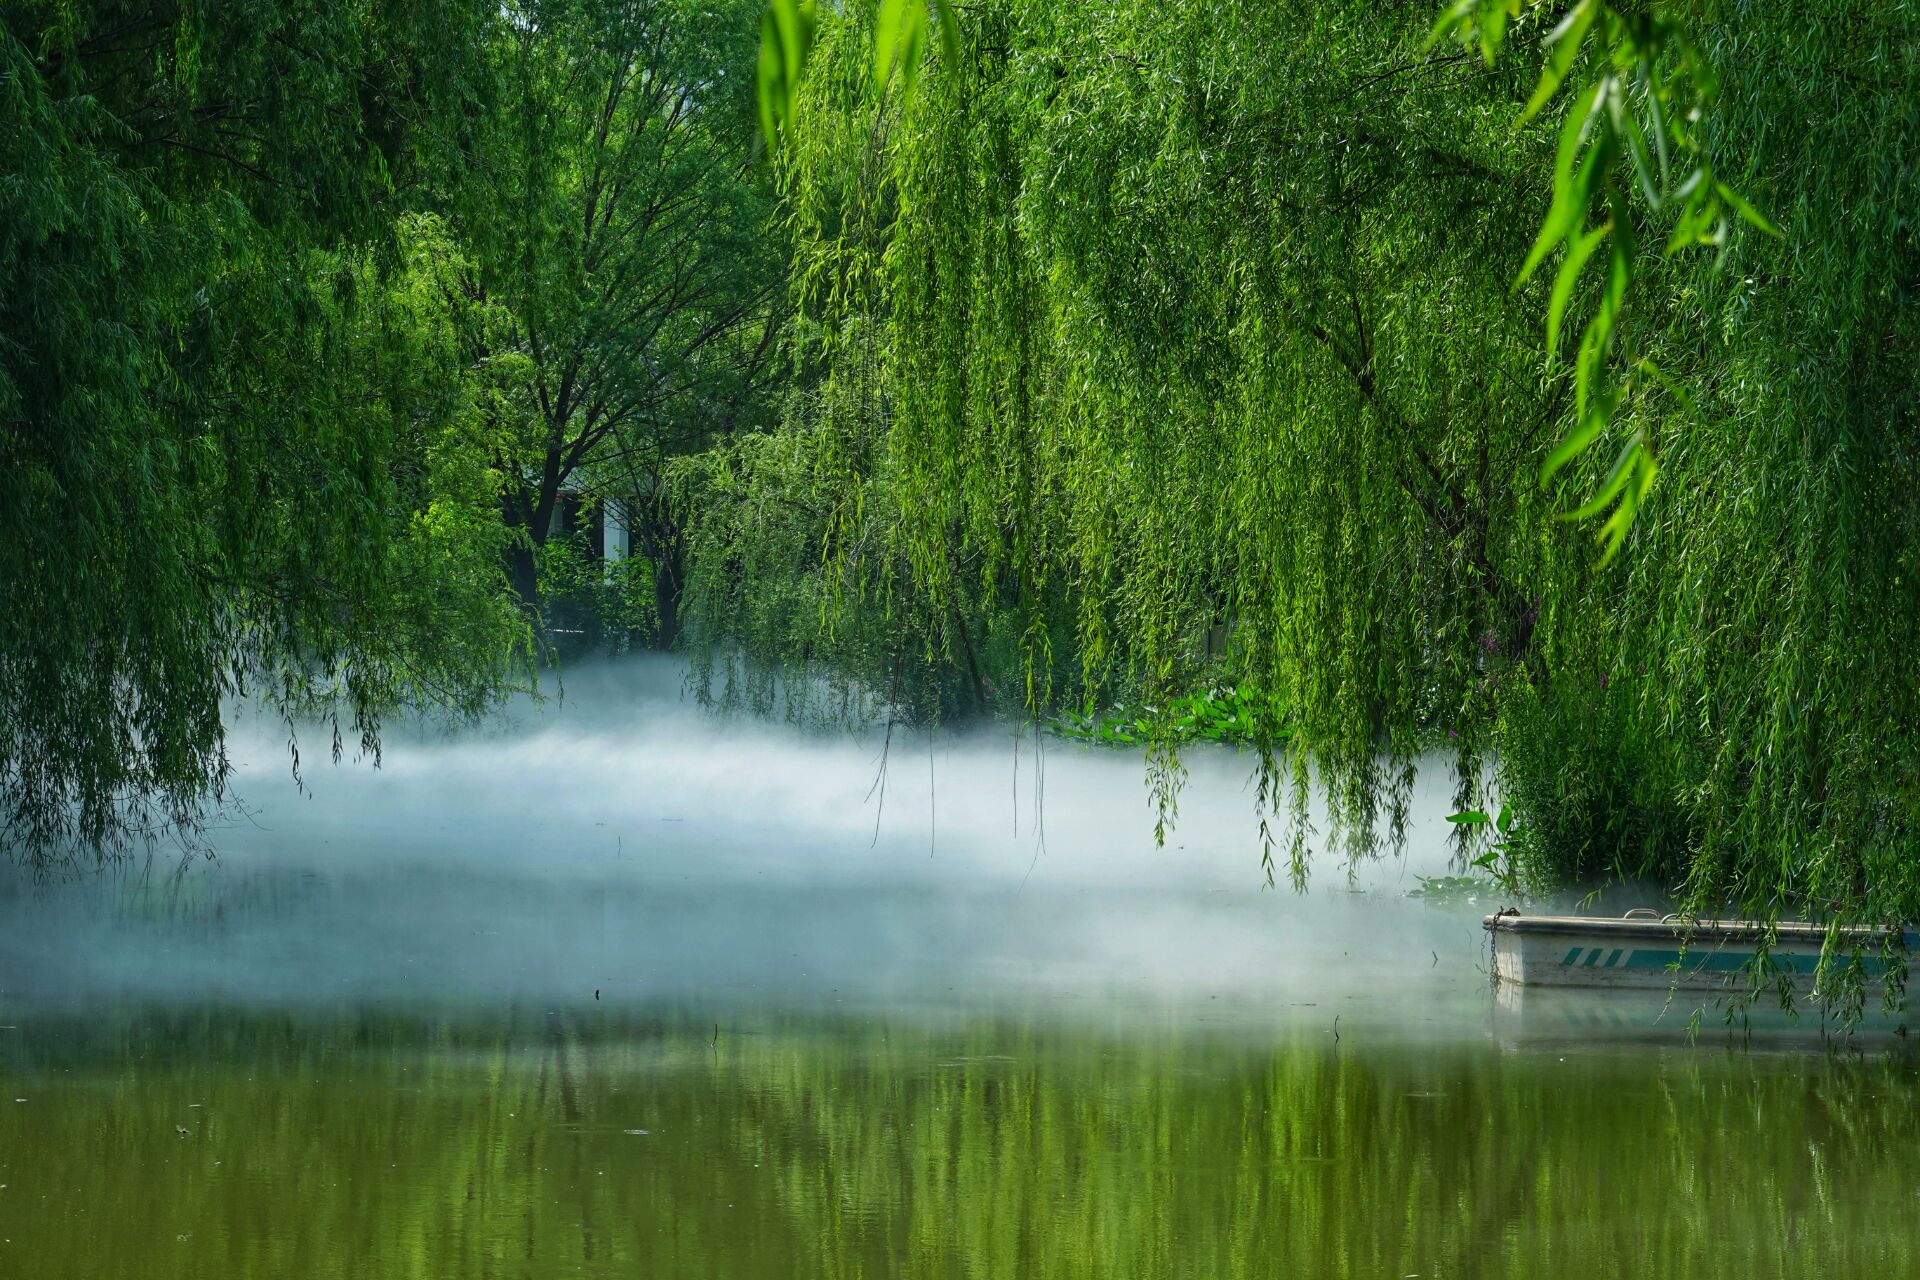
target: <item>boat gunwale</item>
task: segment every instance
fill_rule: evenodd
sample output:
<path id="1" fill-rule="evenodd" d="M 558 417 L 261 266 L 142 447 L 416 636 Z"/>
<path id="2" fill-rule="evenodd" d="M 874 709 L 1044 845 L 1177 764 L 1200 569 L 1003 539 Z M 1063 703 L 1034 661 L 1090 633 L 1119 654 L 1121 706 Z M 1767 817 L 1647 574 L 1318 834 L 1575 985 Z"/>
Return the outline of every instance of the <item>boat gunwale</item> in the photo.
<path id="1" fill-rule="evenodd" d="M 1510 914 L 1491 914 L 1482 919 L 1486 931 L 1525 934 L 1602 936 L 1617 939 L 1685 940 L 1699 946 L 1733 942 L 1755 942 L 1771 938 L 1774 943 L 1826 944 L 1830 927 L 1810 922 L 1782 922 L 1772 925 L 1742 920 L 1728 921 L 1598 917 Z M 1881 944 L 1900 938 L 1899 931 L 1851 925 L 1837 931 L 1842 943 Z M 1915 939 L 1908 934 L 1906 941 L 1911 945 Z"/>

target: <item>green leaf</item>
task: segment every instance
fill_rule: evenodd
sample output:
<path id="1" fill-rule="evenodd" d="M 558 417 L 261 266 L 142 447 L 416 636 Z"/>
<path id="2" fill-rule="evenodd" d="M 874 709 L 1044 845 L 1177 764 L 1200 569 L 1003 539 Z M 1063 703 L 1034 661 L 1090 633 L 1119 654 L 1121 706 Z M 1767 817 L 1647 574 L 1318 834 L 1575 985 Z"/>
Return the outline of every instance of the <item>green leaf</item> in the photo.
<path id="1" fill-rule="evenodd" d="M 1651 207 L 1657 210 L 1662 203 L 1661 186 L 1654 171 L 1654 167 L 1641 126 L 1616 85 L 1616 89 L 1610 96 L 1608 111 L 1615 133 L 1624 143 L 1624 149 L 1631 161 L 1643 195 Z"/>
<path id="2" fill-rule="evenodd" d="M 1534 92 L 1522 112 L 1521 121 L 1529 120 L 1541 110 L 1559 88 L 1576 60 L 1587 32 L 1600 8 L 1596 0 L 1583 0 L 1546 36 L 1548 55 Z"/>
<path id="3" fill-rule="evenodd" d="M 1678 400 L 1685 415 L 1699 421 L 1700 415 L 1695 400 L 1685 388 L 1668 377 L 1661 368 L 1650 359 L 1644 358 L 1638 362 L 1637 368 L 1643 372 L 1662 388 Z"/>
<path id="4" fill-rule="evenodd" d="M 1596 319 L 1602 327 L 1596 340 L 1596 355 L 1603 359 L 1632 279 L 1633 238 L 1631 221 L 1622 199 L 1616 196 L 1613 201 L 1613 224 L 1617 227 L 1609 257 L 1608 270 Z"/>
<path id="5" fill-rule="evenodd" d="M 1640 440 L 1636 436 L 1624 446 L 1613 468 L 1599 490 L 1581 507 L 1572 512 L 1564 514 L 1561 518 L 1568 521 L 1580 521 L 1593 518 L 1605 510 L 1626 488 L 1634 473 L 1634 464 L 1641 450 Z"/>
<path id="6" fill-rule="evenodd" d="M 1493 65 L 1503 42 L 1509 14 L 1505 0 L 1496 0 L 1481 11 L 1480 20 L 1480 34 L 1483 58 L 1487 66 Z"/>
<path id="7" fill-rule="evenodd" d="M 1511 802 L 1503 802 L 1495 820 L 1496 828 L 1503 834 L 1507 833 L 1510 829 L 1512 824 L 1512 809 Z"/>
<path id="8" fill-rule="evenodd" d="M 1456 0 L 1438 18 L 1422 46 L 1422 52 L 1428 52 L 1441 41 L 1461 27 L 1477 6 L 1477 0 Z"/>
<path id="9" fill-rule="evenodd" d="M 1641 452 L 1635 488 L 1635 500 L 1637 504 L 1644 501 L 1658 477 L 1659 467 L 1650 445 L 1644 445 Z"/>
<path id="10" fill-rule="evenodd" d="M 927 0 L 882 0 L 875 19 L 873 76 L 876 88 L 885 89 L 896 66 L 900 69 L 902 91 L 911 90 L 920 68 L 928 17 Z"/>
<path id="11" fill-rule="evenodd" d="M 1576 401 L 1575 420 L 1583 423 L 1589 414 L 1589 402 L 1596 375 L 1602 364 L 1597 340 L 1600 336 L 1590 322 L 1583 332 L 1578 349 L 1574 356 Z"/>
<path id="12" fill-rule="evenodd" d="M 1715 182 L 1714 187 L 1719 196 L 1736 210 L 1739 216 L 1765 233 L 1778 237 L 1783 233 L 1750 203 L 1724 182 Z"/>
<path id="13" fill-rule="evenodd" d="M 1577 426 L 1556 447 L 1542 466 L 1541 483 L 1544 488 L 1557 472 L 1592 445 L 1611 420 L 1615 392 L 1611 389 L 1595 401 L 1590 412 L 1584 415 Z"/>
<path id="14" fill-rule="evenodd" d="M 809 58 L 819 18 L 814 0 L 771 0 L 762 20 L 760 49 L 756 72 L 759 111 L 763 131 L 770 149 L 778 147 L 781 131 L 793 120 L 800 83 Z"/>
<path id="15" fill-rule="evenodd" d="M 1606 545 L 1598 565 L 1603 568 L 1616 557 L 1632 527 L 1638 511 L 1658 474 L 1658 467 L 1649 450 L 1643 449 L 1637 459 L 1635 484 L 1623 493 L 1620 505 L 1602 528 L 1600 536 Z"/>
<path id="16" fill-rule="evenodd" d="M 1653 460 L 1653 452 L 1645 446 L 1644 438 L 1636 437 L 1633 442 L 1641 446 L 1634 458 L 1634 484 L 1620 493 L 1620 504 L 1599 530 L 1599 536 L 1606 546 L 1599 559 L 1599 566 L 1604 569 L 1626 544 L 1626 536 L 1634 527 L 1634 518 L 1640 514 L 1640 508 L 1659 473 L 1659 464 Z"/>
<path id="17" fill-rule="evenodd" d="M 1664 253 L 1665 257 L 1671 257 L 1682 249 L 1702 241 L 1705 237 L 1705 228 L 1712 224 L 1714 217 L 1712 203 L 1705 199 L 1703 191 L 1697 189 L 1688 200 L 1669 237 Z"/>
<path id="18" fill-rule="evenodd" d="M 1580 274 L 1588 259 L 1611 229 L 1612 223 L 1606 223 L 1574 240 L 1557 274 L 1549 302 L 1547 322 L 1548 354 L 1550 359 L 1556 354 L 1560 332 L 1565 313 Z"/>
<path id="19" fill-rule="evenodd" d="M 1489 820 L 1488 815 L 1480 810 L 1465 810 L 1447 816 L 1446 821 L 1458 825 L 1486 825 Z"/>
<path id="20" fill-rule="evenodd" d="M 1612 145 L 1605 135 L 1574 166 L 1578 145 L 1603 82 L 1597 81 L 1581 93 L 1563 126 L 1559 156 L 1556 161 L 1554 200 L 1517 279 L 1516 286 L 1524 283 L 1556 244 L 1574 234 L 1586 220 L 1595 186 L 1604 167 L 1611 162 Z"/>
<path id="21" fill-rule="evenodd" d="M 1515 283 L 1517 287 L 1525 282 L 1555 246 L 1571 237 L 1586 220 L 1590 205 L 1590 192 L 1601 164 L 1602 147 L 1597 145 L 1588 151 L 1579 169 L 1564 186 L 1556 188 L 1554 202 L 1542 224 Z"/>
<path id="22" fill-rule="evenodd" d="M 953 0 L 928 0 L 936 20 L 942 56 L 949 65 L 957 63 L 961 53 L 962 42 L 958 15 Z"/>
<path id="23" fill-rule="evenodd" d="M 881 0 L 874 18 L 873 77 L 876 87 L 884 87 L 890 77 L 898 55 L 898 49 L 909 3 L 917 4 L 919 0 Z"/>
<path id="24" fill-rule="evenodd" d="M 1663 42 L 1669 42 L 1680 51 L 1683 66 L 1698 98 L 1703 106 L 1712 102 L 1718 91 L 1717 73 L 1710 62 L 1686 34 L 1685 28 L 1676 22 L 1667 20 L 1656 23 L 1658 38 Z"/>
<path id="25" fill-rule="evenodd" d="M 1599 95 L 1610 77 L 1602 76 L 1589 83 L 1574 100 L 1562 125 L 1556 149 L 1555 168 L 1555 188 L 1557 192 L 1567 187 L 1572 178 L 1580 144 L 1596 111 Z"/>
<path id="26" fill-rule="evenodd" d="M 1658 157 L 1660 186 L 1664 192 L 1670 180 L 1670 156 L 1668 138 L 1668 129 L 1660 90 L 1653 80 L 1648 68 L 1643 65 L 1641 72 L 1641 80 L 1651 120 L 1651 130 Z"/>
<path id="27" fill-rule="evenodd" d="M 770 9 L 762 18 L 762 36 L 757 65 L 757 100 L 763 135 L 769 148 L 773 149 L 778 143 L 777 123 L 783 113 L 779 102 L 782 92 L 782 58 L 775 19 Z"/>

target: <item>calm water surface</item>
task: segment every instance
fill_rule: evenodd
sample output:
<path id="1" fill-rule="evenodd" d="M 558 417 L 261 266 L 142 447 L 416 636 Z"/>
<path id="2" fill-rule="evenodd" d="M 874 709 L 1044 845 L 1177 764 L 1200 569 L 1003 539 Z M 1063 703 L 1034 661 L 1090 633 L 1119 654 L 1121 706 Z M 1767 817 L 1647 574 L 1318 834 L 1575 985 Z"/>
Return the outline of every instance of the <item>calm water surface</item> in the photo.
<path id="1" fill-rule="evenodd" d="M 1305 1003 L 1235 991 L 1171 1003 L 1129 989 L 892 1001 L 732 989 L 654 1001 L 379 998 L 343 1003 L 0 1002 L 0 1274 L 25 1277 L 1070 1276 L 1809 1276 L 1824 1268 L 1915 1275 L 1920 1145 L 1920 1076 L 1901 1053 L 1629 1035 L 1635 1011 L 1553 1008 L 1535 1022 L 1468 983 L 1427 987 L 1425 1015 L 1351 992 Z"/>
<path id="2" fill-rule="evenodd" d="M 1920 1071 L 1898 1038 L 1839 1043 L 1763 1027 L 1750 1044 L 1654 1002 L 1501 1001 L 1487 988 L 1479 903 L 1443 910 L 1409 900 L 1406 865 L 1297 895 L 1263 891 L 1242 845 L 1209 839 L 1204 763 L 1184 815 L 1190 850 L 1142 848 L 1134 767 L 1055 761 L 1047 780 L 1059 830 L 1042 855 L 993 811 L 959 755 L 945 762 L 939 845 L 897 781 L 885 826 L 859 804 L 872 775 L 854 747 L 838 765 L 763 739 L 714 746 L 687 736 L 626 747 L 582 737 L 430 750 L 374 779 L 354 774 L 311 803 L 254 782 L 255 819 L 223 836 L 222 861 L 180 879 L 125 877 L 41 889 L 0 880 L 0 1277 L 1150 1277 L 1920 1276 Z M 1214 799 L 1243 819 L 1242 776 L 1223 771 Z M 652 785 L 619 789 L 641 762 Z"/>

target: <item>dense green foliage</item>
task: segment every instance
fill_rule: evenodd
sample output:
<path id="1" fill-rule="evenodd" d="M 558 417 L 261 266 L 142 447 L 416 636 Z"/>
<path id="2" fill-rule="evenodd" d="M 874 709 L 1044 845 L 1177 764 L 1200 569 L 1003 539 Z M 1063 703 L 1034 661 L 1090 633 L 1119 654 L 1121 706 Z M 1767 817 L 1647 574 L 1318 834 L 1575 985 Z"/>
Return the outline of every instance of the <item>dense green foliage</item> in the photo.
<path id="1" fill-rule="evenodd" d="M 418 170 L 421 119 L 468 94 L 467 67 L 441 56 L 486 17 L 487 7 L 444 2 L 388 12 L 290 2 L 273 6 L 7 5 L 0 41 L 0 417 L 0 582 L 0 815 L 6 845 L 39 857 L 122 846 L 130 836 L 191 821 L 225 781 L 221 702 L 245 691 L 286 709 L 318 707 L 374 745 L 381 711 L 404 701 L 477 708 L 506 676 L 525 629 L 497 588 L 504 541 L 480 435 L 496 379 L 472 364 L 467 337 L 485 321 L 465 299 L 469 268 L 438 222 L 383 208 Z"/>
<path id="2" fill-rule="evenodd" d="M 1153 743 L 1157 734 L 1180 742 L 1257 743 L 1263 711 L 1257 691 L 1227 687 L 1217 687 L 1171 698 L 1165 706 L 1120 704 L 1093 715 L 1065 711 L 1047 724 L 1049 729 L 1061 737 L 1116 746 L 1134 746 Z"/>
<path id="3" fill-rule="evenodd" d="M 822 20 L 779 150 L 807 338 L 825 373 L 775 438 L 741 447 L 727 467 L 740 496 L 711 508 L 720 602 L 734 602 L 813 555 L 805 635 L 724 606 L 703 621 L 717 643 L 814 662 L 836 639 L 885 638 L 851 657 L 874 689 L 954 666 L 960 619 L 990 615 L 1023 647 L 1031 710 L 1122 696 L 1163 704 L 1207 669 L 1202 638 L 1225 624 L 1232 672 L 1273 693 L 1260 774 L 1263 812 L 1290 811 L 1289 829 L 1261 828 L 1304 874 L 1308 783 L 1326 786 L 1339 845 L 1357 855 L 1398 834 L 1416 757 L 1439 748 L 1457 761 L 1462 808 L 1498 790 L 1524 815 L 1514 853 L 1532 877 L 1647 876 L 1688 890 L 1695 905 L 1890 920 L 1920 910 L 1916 757 L 1916 404 L 1920 17 L 1907 6 L 1860 0 L 1822 11 L 1699 0 L 1662 9 L 1690 41 L 1651 45 L 1650 27 L 1595 27 L 1595 66 L 1621 68 L 1620 104 L 1650 112 L 1636 57 L 1669 85 L 1675 59 L 1699 59 L 1712 103 L 1682 124 L 1717 208 L 1640 183 L 1632 145 L 1595 146 L 1614 260 L 1626 255 L 1636 300 L 1619 308 L 1610 271 L 1562 272 L 1556 257 L 1516 289 L 1532 245 L 1582 242 L 1554 203 L 1563 114 L 1580 90 L 1520 126 L 1562 9 L 1538 4 L 1505 24 L 1500 59 L 1428 40 L 1436 13 L 1366 4 L 1238 6 L 1207 0 L 1125 0 L 1098 8 L 1050 2 L 967 6 L 959 57 L 937 52 L 910 95 L 873 77 L 873 33 L 860 6 Z M 1573 514 L 1595 494 L 1619 500 L 1618 459 L 1636 501 L 1610 565 Z M 1580 375 L 1547 351 L 1557 276 L 1567 333 L 1607 332 Z M 761 512 L 803 475 L 808 509 L 780 520 L 775 554 L 757 542 Z M 1777 239 L 1726 217 L 1751 203 L 1782 231 Z M 1178 782 L 1163 741 L 1153 776 Z"/>
<path id="4" fill-rule="evenodd" d="M 1459 807 L 1522 814 L 1502 859 L 1527 880 L 1652 877 L 1710 906 L 1885 921 L 1919 912 L 1915 549 L 1920 17 L 1888 0 L 1810 12 L 1726 1 L 1237 6 L 1221 0 L 848 5 L 530 0 L 512 5 L 19 3 L 0 8 L 0 576 L 0 796 L 8 846 L 45 857 L 190 824 L 225 783 L 221 706 L 239 693 L 322 715 L 375 751 L 381 715 L 408 703 L 477 711 L 527 667 L 542 598 L 580 600 L 589 634 L 688 637 L 708 697 L 899 719 L 1032 715 L 1145 744 L 1164 817 L 1173 813 L 1182 740 L 1224 736 L 1254 745 L 1262 851 L 1299 879 L 1317 839 L 1359 857 L 1400 836 L 1417 759 L 1443 751 L 1457 767 Z M 603 566 L 581 522 L 603 508 L 628 523 L 636 558 Z M 1332 831 L 1308 827 L 1312 789 L 1329 797 Z M 1259 688 L 1224 712 L 1201 694 Z"/>
<path id="5" fill-rule="evenodd" d="M 1691 412 L 1691 399 L 1647 356 L 1617 368 L 1618 338 L 1641 265 L 1637 246 L 1644 219 L 1629 206 L 1633 195 L 1643 197 L 1647 213 L 1668 212 L 1672 227 L 1663 228 L 1667 256 L 1688 248 L 1725 245 L 1730 214 L 1776 236 L 1779 231 L 1734 189 L 1717 177 L 1705 142 L 1719 82 L 1709 57 L 1671 12 L 1620 8 L 1604 0 L 1576 0 L 1541 39 L 1544 57 L 1539 79 L 1520 117 L 1531 120 L 1566 86 L 1570 97 L 1556 148 L 1551 204 L 1518 275 L 1522 284 L 1557 250 L 1564 250 L 1546 308 L 1547 353 L 1554 356 L 1570 306 L 1590 267 L 1599 278 L 1595 303 L 1572 350 L 1575 405 L 1571 428 L 1546 458 L 1541 471 L 1544 481 L 1602 441 L 1620 410 L 1642 391 L 1672 394 Z M 1605 518 L 1603 564 L 1618 553 L 1659 472 L 1653 440 L 1644 426 L 1629 430 L 1615 462 L 1596 492 L 1569 519 Z M 1466 46 L 1478 44 L 1490 65 L 1499 57 L 1509 25 L 1554 11 L 1539 0 L 1458 0 L 1445 11 L 1428 43 L 1452 33 Z"/>
<path id="6" fill-rule="evenodd" d="M 772 203 L 765 168 L 752 162 L 755 136 L 750 78 L 759 8 L 750 0 L 695 4 L 676 1 L 533 0 L 515 7 L 490 41 L 487 69 L 499 106 L 454 158 L 465 171 L 445 178 L 443 198 L 476 257 L 482 290 L 508 317 L 506 344 L 529 362 L 529 393 L 507 494 L 508 516 L 526 541 L 515 557 L 522 596 L 536 597 L 535 564 L 564 492 L 620 501 L 641 550 L 656 570 L 656 620 L 670 642 L 680 580 L 679 533 L 660 485 L 664 462 L 757 422 L 759 389 L 774 371 L 775 340 L 784 311 L 777 241 L 766 232 Z"/>
<path id="7" fill-rule="evenodd" d="M 780 314 L 778 241 L 766 234 L 767 174 L 751 165 L 754 8 L 669 3 L 386 4 L 42 3 L 0 5 L 0 685 L 0 846 L 38 861 L 121 851 L 143 836 L 191 830 L 228 780 L 221 714 L 240 695 L 329 722 L 336 755 L 347 737 L 376 754 L 382 716 L 403 705 L 475 713 L 532 671 L 534 616 L 510 588 L 510 564 L 526 596 L 541 562 L 556 593 L 588 582 L 611 630 L 652 624 L 677 557 L 657 478 L 661 458 L 751 422 Z M 561 487 L 625 500 L 643 560 L 607 574 L 544 546 Z"/>

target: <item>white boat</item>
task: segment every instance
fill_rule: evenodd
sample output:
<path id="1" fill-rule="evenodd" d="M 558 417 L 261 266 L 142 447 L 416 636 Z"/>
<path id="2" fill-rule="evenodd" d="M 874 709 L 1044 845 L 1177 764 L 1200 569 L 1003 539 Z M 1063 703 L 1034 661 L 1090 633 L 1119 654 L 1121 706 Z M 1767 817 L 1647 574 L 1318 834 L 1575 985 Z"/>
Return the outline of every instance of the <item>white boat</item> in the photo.
<path id="1" fill-rule="evenodd" d="M 1618 918 L 1525 914 L 1511 910 L 1483 918 L 1492 939 L 1493 973 L 1500 983 L 1594 989 L 1728 990 L 1757 983 L 1771 988 L 1783 976 L 1803 993 L 1812 991 L 1829 927 L 1805 922 L 1691 921 L 1641 908 Z M 1868 983 L 1877 987 L 1886 970 L 1888 944 L 1913 949 L 1917 936 L 1909 930 L 1902 939 L 1881 930 L 1850 927 L 1839 932 L 1830 965 L 1843 966 L 1858 962 Z M 1754 962 L 1764 948 L 1765 959 L 1756 973 Z"/>

